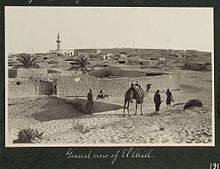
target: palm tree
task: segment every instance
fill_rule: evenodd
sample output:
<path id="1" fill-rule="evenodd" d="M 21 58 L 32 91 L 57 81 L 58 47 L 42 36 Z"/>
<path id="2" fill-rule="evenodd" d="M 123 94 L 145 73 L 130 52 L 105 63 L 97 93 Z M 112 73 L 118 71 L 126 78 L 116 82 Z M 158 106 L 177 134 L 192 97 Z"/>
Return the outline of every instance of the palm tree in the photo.
<path id="1" fill-rule="evenodd" d="M 36 59 L 38 58 L 34 57 L 33 57 L 29 54 L 25 53 L 21 53 L 17 58 L 18 61 L 22 64 L 21 66 L 28 69 L 29 68 L 39 68 L 39 66 L 36 62 Z"/>
<path id="2" fill-rule="evenodd" d="M 92 68 L 88 59 L 88 57 L 84 56 L 79 56 L 78 58 L 71 60 L 74 62 L 71 62 L 72 68 L 71 66 L 70 70 L 74 69 L 77 70 L 82 71 L 83 74 L 87 73 L 89 71 L 89 67 L 92 71 L 94 69 Z"/>

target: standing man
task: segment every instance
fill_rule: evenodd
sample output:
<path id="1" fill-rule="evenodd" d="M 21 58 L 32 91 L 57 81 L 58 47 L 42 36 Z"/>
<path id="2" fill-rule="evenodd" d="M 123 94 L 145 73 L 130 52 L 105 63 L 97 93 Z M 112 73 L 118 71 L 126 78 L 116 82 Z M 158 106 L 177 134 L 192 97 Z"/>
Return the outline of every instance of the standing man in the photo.
<path id="1" fill-rule="evenodd" d="M 149 99 L 151 102 L 150 96 L 149 98 L 149 93 L 151 88 L 151 84 L 147 84 L 146 87 L 146 91 L 144 92 L 145 98 L 147 95 Z"/>
<path id="2" fill-rule="evenodd" d="M 92 114 L 93 106 L 94 102 L 93 101 L 93 96 L 92 91 L 93 90 L 89 89 L 89 93 L 87 95 L 87 100 L 88 100 L 86 105 L 86 109 L 88 112 L 88 113 Z"/>
<path id="3" fill-rule="evenodd" d="M 158 113 L 158 112 L 160 109 L 161 102 L 161 98 L 159 92 L 159 90 L 157 90 L 154 96 L 154 100 L 156 113 Z"/>
<path id="4" fill-rule="evenodd" d="M 167 107 L 171 105 L 171 101 L 174 101 L 173 98 L 172 94 L 168 88 L 166 94 L 167 95 L 166 102 Z"/>

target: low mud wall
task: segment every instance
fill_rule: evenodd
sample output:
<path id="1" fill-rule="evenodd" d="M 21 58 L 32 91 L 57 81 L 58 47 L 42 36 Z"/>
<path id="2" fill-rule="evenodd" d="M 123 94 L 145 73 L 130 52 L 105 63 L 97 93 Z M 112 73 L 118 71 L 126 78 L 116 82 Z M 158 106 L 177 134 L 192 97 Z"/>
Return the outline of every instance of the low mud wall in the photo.
<path id="1" fill-rule="evenodd" d="M 171 90 L 180 90 L 180 75 L 177 73 L 171 73 L 167 74 L 158 76 L 133 77 L 133 78 L 124 77 L 116 78 L 99 78 L 88 75 L 79 75 L 81 76 L 73 75 L 62 75 L 57 78 L 57 95 L 60 96 L 86 96 L 90 88 L 92 89 L 94 96 L 98 95 L 99 91 L 103 90 L 105 94 L 112 96 L 124 96 L 125 93 L 130 86 L 131 82 L 135 83 L 138 82 L 142 87 L 145 90 L 148 83 L 152 84 L 152 89 L 151 89 L 153 92 L 158 89 L 163 91 L 169 88 Z"/>
<path id="2" fill-rule="evenodd" d="M 8 96 L 9 98 L 26 97 L 36 96 L 43 95 L 56 95 L 56 78 L 52 79 L 54 78 L 43 77 L 45 78 L 40 77 L 42 78 L 30 78 L 32 79 L 24 78 L 12 78 L 8 79 Z M 50 80 L 51 79 L 53 80 Z"/>
<path id="3" fill-rule="evenodd" d="M 37 96 L 39 92 L 39 83 L 37 81 L 33 81 L 25 78 L 13 78 L 8 80 L 8 96 L 9 98 L 24 97 Z"/>
<path id="4" fill-rule="evenodd" d="M 25 78 L 37 76 L 44 75 L 48 73 L 47 69 L 28 69 L 21 68 L 17 69 L 17 77 L 21 78 Z"/>

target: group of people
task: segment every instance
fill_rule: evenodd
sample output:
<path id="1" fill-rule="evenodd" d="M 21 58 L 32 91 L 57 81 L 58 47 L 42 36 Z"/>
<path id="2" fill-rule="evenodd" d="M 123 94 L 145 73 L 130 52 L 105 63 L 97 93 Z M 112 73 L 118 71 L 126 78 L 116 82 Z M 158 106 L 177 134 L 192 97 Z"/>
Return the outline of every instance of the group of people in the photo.
<path id="1" fill-rule="evenodd" d="M 87 95 L 87 101 L 86 108 L 87 112 L 91 114 L 92 112 L 94 101 L 93 96 L 92 89 L 89 89 L 89 91 Z M 104 99 L 109 96 L 105 94 L 104 94 L 103 90 L 100 90 L 98 95 L 97 96 L 96 100 L 97 99 Z"/>
<path id="2" fill-rule="evenodd" d="M 160 110 L 160 106 L 162 102 L 161 100 L 160 91 L 158 90 L 156 90 L 156 92 L 154 96 L 155 110 L 155 112 L 158 112 Z M 166 95 L 166 104 L 168 108 L 171 104 L 171 102 L 175 102 L 174 101 L 171 91 L 168 89 L 167 88 Z M 148 95 L 151 88 L 151 84 L 147 84 L 146 87 L 145 96 L 149 96 L 148 97 L 150 96 Z M 132 82 L 131 85 L 131 87 L 134 88 L 137 86 L 138 89 L 142 87 L 137 83 L 139 82 L 136 82 L 135 86 Z"/>
<path id="3" fill-rule="evenodd" d="M 155 110 L 157 113 L 160 109 L 161 101 L 160 91 L 158 90 L 157 90 L 154 96 Z M 166 105 L 169 107 L 171 104 L 171 102 L 174 102 L 172 94 L 170 90 L 168 89 L 167 88 L 166 95 Z"/>
<path id="4" fill-rule="evenodd" d="M 90 114 L 92 113 L 93 105 L 94 104 L 92 91 L 90 88 L 89 91 L 87 95 L 87 100 L 88 100 L 86 105 L 86 109 Z M 157 90 L 154 96 L 155 110 L 157 113 L 160 109 L 160 106 L 162 102 L 161 99 L 160 92 L 161 91 Z M 167 88 L 166 95 L 166 104 L 168 108 L 171 104 L 171 102 L 175 102 L 174 101 L 171 91 L 168 89 Z M 102 99 L 109 96 L 107 95 L 105 95 L 103 91 L 104 90 L 100 90 L 99 95 L 98 93 L 97 99 L 100 98 L 98 99 Z M 149 98 L 148 94 L 150 90 L 151 86 L 151 84 L 147 84 L 146 87 L 145 96 L 146 94 Z M 138 88 L 142 88 L 141 87 L 137 82 L 134 86 L 134 84 L 131 84 L 131 87 L 136 88 L 137 85 Z M 136 97 L 135 99 L 137 99 Z"/>
<path id="5" fill-rule="evenodd" d="M 97 99 L 104 99 L 110 95 L 108 95 L 104 94 L 104 91 L 102 90 L 100 90 L 98 95 L 97 96 L 96 100 Z"/>

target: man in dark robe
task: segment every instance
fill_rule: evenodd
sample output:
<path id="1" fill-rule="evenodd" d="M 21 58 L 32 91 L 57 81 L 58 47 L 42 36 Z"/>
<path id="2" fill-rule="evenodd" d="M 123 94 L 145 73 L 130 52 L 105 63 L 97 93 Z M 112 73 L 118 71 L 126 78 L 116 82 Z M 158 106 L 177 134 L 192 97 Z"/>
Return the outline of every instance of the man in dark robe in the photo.
<path id="1" fill-rule="evenodd" d="M 93 96 L 92 91 L 93 90 L 89 89 L 89 93 L 87 95 L 87 101 L 88 99 L 86 106 L 86 110 L 89 111 L 87 112 L 91 114 L 92 112 L 94 102 L 93 101 Z"/>
<path id="2" fill-rule="evenodd" d="M 161 97 L 159 93 L 159 90 L 157 90 L 154 96 L 154 100 L 156 113 L 160 110 L 161 101 Z"/>
<path id="3" fill-rule="evenodd" d="M 166 104 L 168 106 L 172 105 L 171 104 L 171 101 L 174 101 L 173 98 L 172 94 L 168 88 L 166 94 L 167 95 Z"/>

